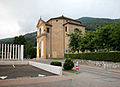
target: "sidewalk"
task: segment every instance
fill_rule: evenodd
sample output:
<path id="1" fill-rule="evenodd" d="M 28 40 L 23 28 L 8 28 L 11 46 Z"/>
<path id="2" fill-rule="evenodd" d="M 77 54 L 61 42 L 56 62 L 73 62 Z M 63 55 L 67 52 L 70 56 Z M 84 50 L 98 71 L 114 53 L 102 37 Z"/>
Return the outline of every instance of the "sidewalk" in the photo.
<path id="1" fill-rule="evenodd" d="M 49 76 L 47 77 L 43 77 L 39 78 L 39 77 L 32 78 L 28 78 L 14 79 L 4 80 L 0 80 L 0 87 L 38 87 L 39 84 L 39 87 L 72 87 L 70 83 L 71 83 L 71 78 L 70 77 L 62 76 Z M 66 81 L 68 84 L 65 84 Z"/>
<path id="2" fill-rule="evenodd" d="M 120 73 L 120 70 L 116 69 L 104 69 L 104 67 L 91 66 L 87 65 L 80 65 L 79 63 L 79 69 L 82 67 L 86 67 L 87 68 L 99 70 L 104 71 L 116 73 Z M 74 68 L 75 70 L 75 67 Z"/>

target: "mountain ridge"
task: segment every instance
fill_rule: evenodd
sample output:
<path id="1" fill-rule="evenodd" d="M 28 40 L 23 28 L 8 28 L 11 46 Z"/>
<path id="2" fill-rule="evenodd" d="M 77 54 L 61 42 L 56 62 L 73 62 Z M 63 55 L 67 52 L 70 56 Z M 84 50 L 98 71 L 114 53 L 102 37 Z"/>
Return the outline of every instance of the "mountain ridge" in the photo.
<path id="1" fill-rule="evenodd" d="M 107 23 L 107 24 L 114 23 L 120 21 L 120 19 L 116 19 L 104 18 L 100 18 L 86 17 L 80 17 L 82 18 L 78 18 L 77 20 L 82 22 L 82 24 L 86 26 L 86 30 L 90 30 L 94 31 L 95 29 L 96 28 L 100 26 L 102 26 Z"/>

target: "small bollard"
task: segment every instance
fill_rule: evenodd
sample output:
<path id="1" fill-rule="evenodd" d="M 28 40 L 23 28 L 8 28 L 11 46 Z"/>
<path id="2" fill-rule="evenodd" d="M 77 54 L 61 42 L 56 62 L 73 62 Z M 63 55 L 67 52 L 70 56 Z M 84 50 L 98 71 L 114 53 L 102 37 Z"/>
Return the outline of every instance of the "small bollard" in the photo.
<path id="1" fill-rule="evenodd" d="M 78 60 L 76 63 L 76 71 L 79 71 Z"/>
<path id="2" fill-rule="evenodd" d="M 108 65 L 104 64 L 104 70 L 107 70 L 107 66 Z"/>

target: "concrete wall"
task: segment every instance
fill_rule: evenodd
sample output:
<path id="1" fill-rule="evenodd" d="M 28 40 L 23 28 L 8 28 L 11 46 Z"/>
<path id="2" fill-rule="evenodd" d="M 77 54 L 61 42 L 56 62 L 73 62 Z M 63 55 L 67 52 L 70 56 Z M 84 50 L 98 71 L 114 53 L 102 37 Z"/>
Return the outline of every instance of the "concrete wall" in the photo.
<path id="1" fill-rule="evenodd" d="M 30 63 L 27 61 L 0 61 L 0 65 L 26 65 Z"/>
<path id="2" fill-rule="evenodd" d="M 30 61 L 29 60 L 29 64 L 33 66 L 47 71 L 55 74 L 62 75 L 62 67 L 54 66 L 46 64 L 36 62 Z"/>

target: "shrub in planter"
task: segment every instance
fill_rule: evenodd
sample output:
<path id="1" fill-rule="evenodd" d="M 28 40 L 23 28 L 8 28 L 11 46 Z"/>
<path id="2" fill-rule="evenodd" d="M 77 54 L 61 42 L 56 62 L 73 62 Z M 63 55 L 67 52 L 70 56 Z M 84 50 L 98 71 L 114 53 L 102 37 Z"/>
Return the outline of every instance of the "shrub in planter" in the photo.
<path id="1" fill-rule="evenodd" d="M 58 66 L 62 66 L 62 63 L 57 61 L 53 61 L 49 64 L 51 65 Z"/>
<path id="2" fill-rule="evenodd" d="M 67 58 L 64 63 L 63 68 L 66 70 L 72 70 L 72 69 L 74 66 L 74 64 L 72 60 L 70 59 L 72 58 Z"/>

